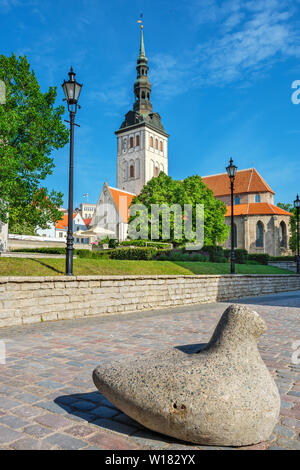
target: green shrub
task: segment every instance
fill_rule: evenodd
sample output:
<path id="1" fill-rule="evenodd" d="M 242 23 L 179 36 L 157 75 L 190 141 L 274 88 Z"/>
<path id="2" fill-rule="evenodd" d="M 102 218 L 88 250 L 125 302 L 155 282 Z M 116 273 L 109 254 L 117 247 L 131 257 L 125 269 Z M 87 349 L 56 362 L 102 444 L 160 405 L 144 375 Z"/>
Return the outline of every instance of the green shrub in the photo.
<path id="1" fill-rule="evenodd" d="M 222 247 L 218 246 L 208 245 L 209 246 L 204 246 L 201 250 L 201 254 L 208 256 L 209 256 L 209 261 L 214 262 L 220 262 L 215 260 L 220 258 L 220 257 L 224 258 L 224 251 Z"/>
<path id="2" fill-rule="evenodd" d="M 139 247 L 135 248 L 126 248 L 116 249 L 111 252 L 110 257 L 111 259 L 128 260 L 150 260 L 154 258 L 158 253 L 156 249 L 151 247 L 147 248 L 143 247 Z"/>
<path id="3" fill-rule="evenodd" d="M 269 261 L 295 261 L 295 256 L 281 256 L 273 257 L 275 256 L 270 256 L 269 259 Z"/>
<path id="4" fill-rule="evenodd" d="M 66 248 L 50 247 L 43 247 L 41 248 L 28 248 L 16 249 L 12 250 L 12 252 L 27 253 L 32 253 L 51 254 L 66 254 Z"/>
<path id="5" fill-rule="evenodd" d="M 114 239 L 110 239 L 108 245 L 110 246 L 108 247 L 113 249 L 117 247 L 119 243 L 118 240 Z"/>
<path id="6" fill-rule="evenodd" d="M 170 243 L 166 243 L 160 242 L 150 241 L 138 239 L 139 240 L 127 240 L 120 243 L 120 246 L 149 247 L 154 247 L 158 249 L 166 249 L 170 247 Z"/>
<path id="7" fill-rule="evenodd" d="M 269 256 L 268 254 L 262 253 L 249 253 L 248 256 L 248 260 L 254 260 L 258 262 L 260 264 L 267 265 L 270 257 Z"/>
<path id="8" fill-rule="evenodd" d="M 248 258 L 248 254 L 247 250 L 243 249 L 235 249 L 235 257 L 236 263 L 241 264 L 245 264 Z"/>
<path id="9" fill-rule="evenodd" d="M 250 265 L 260 265 L 260 264 L 259 262 L 255 260 L 250 260 L 248 258 L 245 264 Z"/>
<path id="10" fill-rule="evenodd" d="M 219 263 L 226 263 L 228 262 L 227 258 L 226 258 L 223 256 L 215 256 L 214 261 L 212 262 Z"/>

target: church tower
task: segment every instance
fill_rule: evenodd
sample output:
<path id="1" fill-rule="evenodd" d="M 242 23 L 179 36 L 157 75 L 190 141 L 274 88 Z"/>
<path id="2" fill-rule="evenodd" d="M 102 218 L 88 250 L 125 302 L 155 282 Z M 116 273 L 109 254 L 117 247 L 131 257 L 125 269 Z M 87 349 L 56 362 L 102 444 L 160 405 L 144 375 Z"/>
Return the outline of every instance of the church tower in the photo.
<path id="1" fill-rule="evenodd" d="M 152 178 L 158 176 L 161 171 L 168 174 L 168 139 L 169 135 L 165 131 L 159 114 L 152 111 L 151 96 L 151 85 L 148 76 L 148 60 L 145 54 L 144 40 L 143 35 L 143 26 L 141 26 L 141 34 L 139 55 L 137 61 L 137 78 L 134 84 L 134 95 L 135 99 L 133 109 L 128 112 L 120 128 L 115 133 L 117 137 L 117 187 L 121 190 L 136 194 L 140 193 L 144 185 Z"/>

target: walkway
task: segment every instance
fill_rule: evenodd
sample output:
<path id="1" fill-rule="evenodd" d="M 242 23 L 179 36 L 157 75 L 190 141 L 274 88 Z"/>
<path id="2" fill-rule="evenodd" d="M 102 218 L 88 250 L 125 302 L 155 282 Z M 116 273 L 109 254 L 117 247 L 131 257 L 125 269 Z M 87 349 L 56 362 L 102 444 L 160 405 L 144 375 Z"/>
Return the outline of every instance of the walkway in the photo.
<path id="1" fill-rule="evenodd" d="M 211 447 L 189 445 L 147 430 L 118 410 L 95 389 L 91 376 L 93 369 L 98 363 L 177 345 L 207 342 L 218 320 L 228 303 L 218 303 L 131 314 L 40 324 L 0 330 L 0 340 L 5 340 L 7 351 L 7 365 L 0 365 L 0 448 L 7 449 L 193 449 L 205 450 Z M 300 341 L 300 291 L 255 298 L 243 299 L 239 303 L 255 304 L 255 309 L 266 319 L 268 331 L 261 339 L 259 345 L 262 356 L 277 382 L 282 398 L 281 417 L 270 442 L 250 447 L 254 449 L 300 449 L 300 365 L 292 364 L 293 342 Z"/>

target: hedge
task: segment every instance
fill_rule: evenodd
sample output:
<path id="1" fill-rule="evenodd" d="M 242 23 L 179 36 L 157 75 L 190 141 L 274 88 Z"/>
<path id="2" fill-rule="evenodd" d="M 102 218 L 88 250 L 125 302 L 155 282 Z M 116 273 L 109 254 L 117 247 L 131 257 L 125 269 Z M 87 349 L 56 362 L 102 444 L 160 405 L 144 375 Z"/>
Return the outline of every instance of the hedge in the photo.
<path id="1" fill-rule="evenodd" d="M 111 252 L 110 257 L 111 259 L 128 260 L 152 260 L 158 253 L 156 249 L 151 247 L 145 248 L 147 247 L 138 247 L 136 248 L 126 248 L 116 249 Z"/>
<path id="2" fill-rule="evenodd" d="M 139 240 L 127 240 L 120 243 L 120 246 L 125 246 L 144 247 L 154 247 L 158 249 L 168 249 L 171 245 L 170 243 L 166 243 L 160 242 L 150 241 L 138 239 Z"/>
<path id="3" fill-rule="evenodd" d="M 269 261 L 295 261 L 295 256 L 281 256 L 273 257 L 275 256 L 270 256 L 269 259 Z"/>
<path id="4" fill-rule="evenodd" d="M 254 260 L 260 263 L 261 264 L 267 265 L 270 257 L 269 256 L 268 254 L 264 253 L 249 253 L 248 256 L 248 260 Z"/>

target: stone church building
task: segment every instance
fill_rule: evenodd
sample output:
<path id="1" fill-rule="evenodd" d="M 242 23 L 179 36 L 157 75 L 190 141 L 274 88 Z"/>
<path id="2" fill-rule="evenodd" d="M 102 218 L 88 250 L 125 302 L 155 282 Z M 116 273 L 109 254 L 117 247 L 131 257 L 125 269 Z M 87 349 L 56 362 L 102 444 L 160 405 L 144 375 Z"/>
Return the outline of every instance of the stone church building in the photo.
<path id="1" fill-rule="evenodd" d="M 115 133 L 117 137 L 117 188 L 112 187 L 105 183 L 101 192 L 90 227 L 94 227 L 98 225 L 112 231 L 111 238 L 126 239 L 127 233 L 129 207 L 134 196 L 140 193 L 145 184 L 151 179 L 158 176 L 161 171 L 168 174 L 168 142 L 169 134 L 165 131 L 159 114 L 153 111 L 151 101 L 151 85 L 148 74 L 149 70 L 144 44 L 143 29 L 141 29 L 140 51 L 137 61 L 137 78 L 134 84 L 134 100 L 133 109 L 126 114 L 121 126 Z M 289 251 L 290 226 L 289 222 L 291 214 L 274 205 L 274 192 L 254 168 L 238 171 L 235 178 L 234 233 L 234 243 L 236 248 L 243 248 L 253 253 L 268 253 L 274 256 L 285 254 Z M 230 183 L 227 173 L 203 177 L 203 181 L 213 192 L 215 196 L 227 205 L 226 223 L 230 224 L 231 209 L 230 204 Z M 230 247 L 230 238 L 223 246 Z"/>

